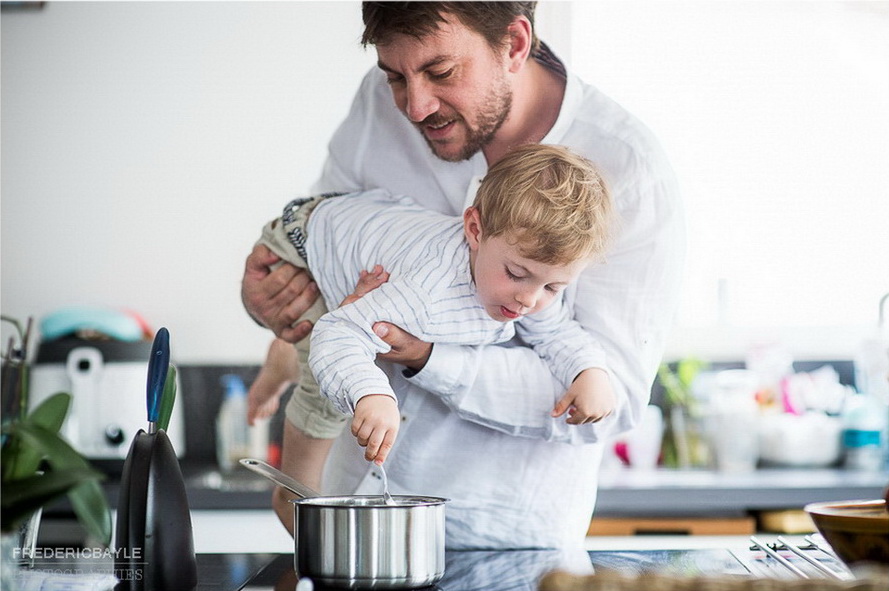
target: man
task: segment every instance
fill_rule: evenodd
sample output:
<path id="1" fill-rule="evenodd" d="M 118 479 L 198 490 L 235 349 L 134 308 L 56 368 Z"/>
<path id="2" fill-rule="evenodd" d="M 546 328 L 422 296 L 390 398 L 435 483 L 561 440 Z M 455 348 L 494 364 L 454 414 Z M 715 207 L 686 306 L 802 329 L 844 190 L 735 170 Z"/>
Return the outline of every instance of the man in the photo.
<path id="1" fill-rule="evenodd" d="M 672 171 L 652 135 L 621 107 L 571 74 L 533 32 L 534 2 L 364 3 L 365 42 L 376 46 L 379 67 L 366 76 L 347 117 L 332 139 L 324 172 L 314 191 L 355 191 L 378 187 L 410 196 L 427 208 L 455 215 L 467 207 L 488 167 L 514 146 L 533 142 L 565 145 L 597 164 L 609 184 L 620 219 L 618 236 L 605 264 L 584 273 L 566 297 L 580 323 L 597 339 L 610 372 L 605 375 L 618 401 L 614 414 L 599 423 L 578 426 L 550 416 L 561 389 L 549 370 L 527 346 L 466 347 L 424 344 L 391 324 L 381 323 L 374 330 L 394 349 L 381 360 L 397 394 L 402 417 L 399 438 L 385 466 L 394 492 L 441 495 L 449 498 L 447 530 L 449 548 L 564 547 L 581 545 L 595 503 L 597 474 L 604 447 L 614 435 L 633 427 L 645 406 L 677 301 L 684 249 L 682 212 Z M 277 258 L 258 246 L 247 260 L 241 295 L 250 314 L 291 342 L 304 338 L 311 328 L 304 324 L 290 327 L 317 294 L 308 277 L 287 266 L 268 272 Z M 334 441 L 326 472 L 326 492 L 378 495 L 381 483 L 377 469 L 366 463 L 350 436 Z M 316 474 L 319 467 L 300 464 L 305 446 L 331 447 L 330 440 L 301 437 L 290 423 L 285 428 L 283 469 L 297 476 Z M 292 509 L 281 494 L 273 502 L 285 525 L 290 525 Z"/>

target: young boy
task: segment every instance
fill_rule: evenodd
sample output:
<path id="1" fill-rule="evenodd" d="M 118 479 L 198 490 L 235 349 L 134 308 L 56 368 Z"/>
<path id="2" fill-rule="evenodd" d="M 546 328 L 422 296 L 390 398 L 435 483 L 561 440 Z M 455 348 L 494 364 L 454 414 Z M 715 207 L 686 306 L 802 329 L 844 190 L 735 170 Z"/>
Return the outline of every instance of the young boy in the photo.
<path id="1" fill-rule="evenodd" d="M 374 364 L 376 355 L 389 347 L 371 330 L 374 322 L 387 321 L 428 342 L 481 345 L 507 341 L 517 334 L 545 359 L 568 391 L 553 409 L 553 417 L 569 412 L 568 422 L 578 424 L 598 420 L 613 412 L 613 392 L 593 373 L 606 369 L 601 349 L 571 317 L 560 294 L 592 260 L 604 258 L 614 216 L 609 193 L 592 164 L 562 147 L 533 144 L 516 148 L 490 168 L 463 220 L 419 208 L 410 199 L 375 190 L 353 195 L 326 195 L 290 202 L 281 217 L 265 225 L 261 241 L 285 261 L 310 270 L 328 307 L 319 300 L 301 320 L 313 321 L 310 353 L 304 338 L 298 345 L 302 379 L 287 407 L 288 420 L 312 437 L 334 438 L 349 414 L 354 414 L 351 427 L 368 460 L 382 464 L 393 445 L 400 421 L 396 397 L 383 370 Z M 280 388 L 255 393 L 251 408 L 263 406 Z M 319 402 L 318 387 L 341 415 Z M 360 272 L 361 280 L 355 294 L 352 287 Z"/>

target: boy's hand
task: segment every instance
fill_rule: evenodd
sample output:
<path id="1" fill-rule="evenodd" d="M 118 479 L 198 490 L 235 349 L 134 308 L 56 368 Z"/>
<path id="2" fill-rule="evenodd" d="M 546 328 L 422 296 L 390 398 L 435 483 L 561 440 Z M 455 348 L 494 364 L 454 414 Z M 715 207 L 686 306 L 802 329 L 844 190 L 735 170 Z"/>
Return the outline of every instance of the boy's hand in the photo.
<path id="1" fill-rule="evenodd" d="M 383 464 L 394 444 L 400 424 L 401 419 L 397 404 L 393 398 L 387 395 L 369 395 L 360 399 L 356 406 L 355 413 L 351 426 L 351 432 L 361 446 L 366 448 L 365 458 L 377 464 Z"/>
<path id="2" fill-rule="evenodd" d="M 349 295 L 341 302 L 340 306 L 344 306 L 358 300 L 371 291 L 379 287 L 389 279 L 389 274 L 381 265 L 377 264 L 371 271 L 361 270 L 359 274 L 359 278 L 353 293 Z"/>
<path id="3" fill-rule="evenodd" d="M 616 405 L 616 401 L 607 372 L 598 368 L 591 368 L 581 372 L 569 388 L 565 395 L 559 400 L 550 416 L 558 417 L 568 412 L 567 424 L 580 425 L 599 421 L 612 413 Z"/>

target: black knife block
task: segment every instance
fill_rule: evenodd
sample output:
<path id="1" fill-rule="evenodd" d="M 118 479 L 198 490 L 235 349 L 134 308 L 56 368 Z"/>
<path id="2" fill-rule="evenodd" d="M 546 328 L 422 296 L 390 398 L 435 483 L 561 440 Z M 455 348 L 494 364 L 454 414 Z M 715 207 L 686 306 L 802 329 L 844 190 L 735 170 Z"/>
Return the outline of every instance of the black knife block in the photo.
<path id="1" fill-rule="evenodd" d="M 174 448 L 163 429 L 151 434 L 141 430 L 136 434 L 124 463 L 119 497 L 116 530 L 115 573 L 121 580 L 115 591 L 190 591 L 197 586 L 197 572 L 190 515 L 184 482 Z"/>

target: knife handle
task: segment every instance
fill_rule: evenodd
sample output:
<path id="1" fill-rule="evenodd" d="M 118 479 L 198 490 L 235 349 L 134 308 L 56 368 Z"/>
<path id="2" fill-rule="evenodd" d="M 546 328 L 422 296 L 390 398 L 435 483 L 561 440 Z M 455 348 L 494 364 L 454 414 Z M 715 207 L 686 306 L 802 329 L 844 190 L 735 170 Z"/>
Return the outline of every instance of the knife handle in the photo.
<path id="1" fill-rule="evenodd" d="M 170 360 L 169 333 L 165 327 L 161 327 L 157 332 L 152 347 L 148 368 L 147 391 L 147 415 L 149 423 L 156 423 L 158 418 L 160 404 Z"/>

